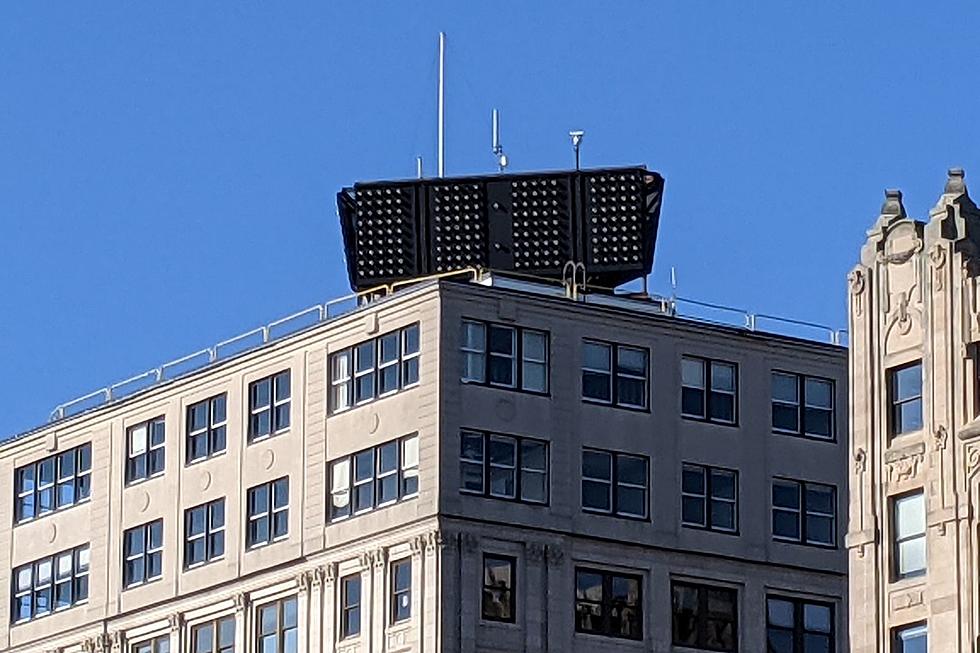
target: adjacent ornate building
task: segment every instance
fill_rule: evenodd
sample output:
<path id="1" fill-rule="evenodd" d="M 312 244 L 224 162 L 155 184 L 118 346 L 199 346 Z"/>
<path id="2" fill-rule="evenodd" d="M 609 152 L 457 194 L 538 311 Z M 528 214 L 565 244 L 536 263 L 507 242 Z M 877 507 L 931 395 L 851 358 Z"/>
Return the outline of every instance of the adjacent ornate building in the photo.
<path id="1" fill-rule="evenodd" d="M 927 650 L 948 653 L 976 652 L 978 631 L 978 540 L 977 509 L 980 498 L 980 367 L 980 212 L 967 193 L 962 169 L 951 169 L 942 195 L 925 222 L 907 217 L 900 191 L 887 191 L 881 214 L 870 231 L 858 265 L 850 274 L 850 519 L 848 538 L 852 653 L 918 652 Z"/>

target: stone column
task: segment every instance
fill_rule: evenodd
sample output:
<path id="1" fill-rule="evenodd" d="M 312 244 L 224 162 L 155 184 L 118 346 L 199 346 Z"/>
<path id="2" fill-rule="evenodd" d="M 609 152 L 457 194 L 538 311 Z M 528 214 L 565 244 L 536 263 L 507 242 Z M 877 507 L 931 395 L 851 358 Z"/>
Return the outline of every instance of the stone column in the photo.
<path id="1" fill-rule="evenodd" d="M 336 563 L 330 561 L 323 569 L 323 577 L 324 585 L 322 595 L 321 619 L 322 631 L 319 641 L 322 651 L 333 651 L 337 640 L 337 630 L 335 626 L 338 618 L 338 610 L 336 604 L 336 591 L 337 569 Z"/>
<path id="2" fill-rule="evenodd" d="M 476 634 L 480 616 L 480 607 L 478 601 L 473 600 L 477 596 L 476 589 L 481 586 L 479 576 L 481 572 L 480 555 L 480 538 L 473 533 L 461 532 L 459 537 L 460 549 L 460 580 L 458 588 L 458 600 L 460 613 L 460 650 L 464 653 L 475 653 L 476 647 Z"/>
<path id="3" fill-rule="evenodd" d="M 448 552 L 453 547 L 448 547 L 452 540 L 448 535 L 439 530 L 432 530 L 424 535 L 424 546 L 425 550 L 424 569 L 425 582 L 424 591 L 426 597 L 432 597 L 424 605 L 424 612 L 422 616 L 424 637 L 420 644 L 419 650 L 425 653 L 441 653 L 442 633 L 438 630 L 442 624 L 442 603 L 445 599 L 445 594 L 439 591 L 442 585 L 442 576 L 441 571 L 444 557 L 449 558 Z M 452 614 L 446 617 L 451 618 Z"/>
<path id="4" fill-rule="evenodd" d="M 296 576 L 297 592 L 297 647 L 298 653 L 306 653 L 309 649 L 309 636 L 310 620 L 309 615 L 310 593 L 312 574 L 310 571 L 302 571 Z"/>
<path id="5" fill-rule="evenodd" d="M 249 602 L 247 593 L 239 593 L 234 597 L 235 611 L 235 651 L 246 651 L 248 626 L 248 612 Z"/>
<path id="6" fill-rule="evenodd" d="M 438 598 L 438 593 L 432 594 L 427 593 L 424 564 L 425 542 L 423 536 L 417 536 L 410 541 L 412 570 L 411 617 L 410 621 L 415 638 L 417 651 L 421 649 L 426 633 L 424 614 L 426 607 Z"/>
<path id="7" fill-rule="evenodd" d="M 360 638 L 363 651 L 373 651 L 373 639 L 372 635 L 374 619 L 374 589 L 372 585 L 373 573 L 374 552 L 364 552 L 360 556 L 361 602 L 361 621 Z M 344 591 L 341 586 L 340 592 Z"/>
<path id="8" fill-rule="evenodd" d="M 310 572 L 311 578 L 309 599 L 308 616 L 309 622 L 307 650 L 318 652 L 324 650 L 322 634 L 323 622 L 323 592 L 324 570 L 320 567 L 316 567 Z"/>
<path id="9" fill-rule="evenodd" d="M 546 549 L 544 545 L 536 543 L 526 544 L 523 580 L 518 574 L 518 586 L 514 587 L 512 595 L 516 597 L 524 596 L 525 610 L 517 604 L 517 615 L 524 614 L 525 650 L 532 651 L 546 651 L 548 647 L 546 633 L 548 620 L 547 615 L 548 604 L 547 597 L 547 570 L 545 565 Z"/>
<path id="10" fill-rule="evenodd" d="M 386 549 L 382 547 L 375 550 L 372 555 L 371 583 L 372 587 L 372 600 L 368 605 L 371 616 L 371 646 L 367 649 L 373 653 L 383 653 L 384 647 L 386 626 L 388 622 L 387 613 L 388 586 L 386 582 L 388 554 Z"/>
<path id="11" fill-rule="evenodd" d="M 569 599 L 567 587 L 563 586 L 563 575 L 566 569 L 566 561 L 563 549 L 558 545 L 548 544 L 545 550 L 545 555 L 547 563 L 546 578 L 546 589 L 547 595 L 543 603 L 544 609 L 547 614 L 547 638 L 548 650 L 561 651 L 572 650 L 572 634 L 574 630 L 574 624 L 569 622 L 569 618 L 573 613 L 568 604 Z"/>

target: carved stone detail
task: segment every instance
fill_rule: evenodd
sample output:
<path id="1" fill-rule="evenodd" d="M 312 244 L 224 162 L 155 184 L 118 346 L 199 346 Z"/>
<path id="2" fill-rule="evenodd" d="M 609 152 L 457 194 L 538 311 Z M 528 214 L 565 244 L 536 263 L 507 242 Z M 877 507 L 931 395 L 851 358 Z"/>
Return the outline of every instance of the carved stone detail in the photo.
<path id="1" fill-rule="evenodd" d="M 109 634 L 110 645 L 113 652 L 122 653 L 125 648 L 124 636 L 122 631 L 115 631 Z"/>
<path id="2" fill-rule="evenodd" d="M 404 629 L 387 633 L 386 651 L 390 651 L 409 647 L 408 646 L 408 632 Z"/>
<path id="3" fill-rule="evenodd" d="M 537 543 L 529 543 L 526 548 L 527 559 L 531 562 L 540 563 L 545 559 L 547 554 L 545 545 Z"/>
<path id="4" fill-rule="evenodd" d="M 372 553 L 373 565 L 375 569 L 382 569 L 386 566 L 388 559 L 388 551 L 384 548 L 378 548 Z"/>
<path id="5" fill-rule="evenodd" d="M 848 274 L 849 289 L 854 298 L 854 309 L 857 316 L 862 315 L 864 300 L 862 296 L 866 286 L 865 273 L 862 269 L 856 268 Z"/>
<path id="6" fill-rule="evenodd" d="M 338 646 L 336 650 L 338 653 L 357 653 L 360 649 L 360 643 L 353 643 L 345 646 Z"/>
<path id="7" fill-rule="evenodd" d="M 449 542 L 442 531 L 438 530 L 432 530 L 425 534 L 426 542 L 426 553 L 431 556 L 436 554 L 437 549 L 442 549 L 449 545 Z"/>
<path id="8" fill-rule="evenodd" d="M 373 552 L 366 551 L 361 553 L 358 557 L 359 565 L 362 571 L 370 569 L 373 563 Z"/>
<path id="9" fill-rule="evenodd" d="M 420 536 L 413 537 L 410 542 L 410 546 L 413 557 L 421 557 L 424 553 L 426 540 L 424 535 L 418 535 Z"/>
<path id="10" fill-rule="evenodd" d="M 901 483 L 913 480 L 917 477 L 923 458 L 922 453 L 917 453 L 904 456 L 891 461 L 887 464 L 888 476 L 889 483 Z"/>
<path id="11" fill-rule="evenodd" d="M 980 469 L 980 447 L 970 447 L 967 452 L 967 475 L 968 479 L 972 479 Z"/>
<path id="12" fill-rule="evenodd" d="M 893 593 L 890 597 L 890 605 L 893 611 L 898 611 L 905 610 L 924 603 L 924 589 L 914 589 L 912 590 L 906 590 Z"/>
<path id="13" fill-rule="evenodd" d="M 324 584 L 331 585 L 337 580 L 337 562 L 328 562 L 323 567 Z"/>
<path id="14" fill-rule="evenodd" d="M 319 592 L 324 583 L 325 572 L 323 568 L 318 566 L 311 570 L 310 574 L 311 578 L 311 586 L 314 592 Z"/>
<path id="15" fill-rule="evenodd" d="M 557 567 L 563 563 L 564 557 L 564 553 L 561 547 L 557 545 L 548 544 L 545 550 L 547 560 L 550 566 Z"/>
<path id="16" fill-rule="evenodd" d="M 941 244 L 937 244 L 929 251 L 929 259 L 932 264 L 934 271 L 934 282 L 935 290 L 940 291 L 944 289 L 944 280 L 942 271 L 945 266 L 947 258 L 945 249 Z"/>
<path id="17" fill-rule="evenodd" d="M 859 475 L 867 470 L 867 454 L 863 448 L 859 448 L 854 454 L 853 458 L 854 462 L 854 473 Z"/>
<path id="18" fill-rule="evenodd" d="M 464 552 L 469 553 L 476 553 L 479 549 L 479 544 L 480 540 L 478 536 L 468 532 L 462 532 L 460 535 L 460 544 Z"/>
<path id="19" fill-rule="evenodd" d="M 184 619 L 182 614 L 178 613 L 174 613 L 168 616 L 168 624 L 171 632 L 179 632 L 182 628 L 184 623 Z"/>
<path id="20" fill-rule="evenodd" d="M 946 449 L 948 445 L 948 430 L 941 424 L 934 433 L 933 439 L 934 451 L 940 452 Z"/>
<path id="21" fill-rule="evenodd" d="M 298 573 L 295 580 L 299 594 L 308 594 L 312 581 L 312 572 L 308 570 L 305 570 Z"/>
<path id="22" fill-rule="evenodd" d="M 238 613 L 244 612 L 248 607 L 248 593 L 240 592 L 233 597 L 234 604 L 235 610 Z"/>

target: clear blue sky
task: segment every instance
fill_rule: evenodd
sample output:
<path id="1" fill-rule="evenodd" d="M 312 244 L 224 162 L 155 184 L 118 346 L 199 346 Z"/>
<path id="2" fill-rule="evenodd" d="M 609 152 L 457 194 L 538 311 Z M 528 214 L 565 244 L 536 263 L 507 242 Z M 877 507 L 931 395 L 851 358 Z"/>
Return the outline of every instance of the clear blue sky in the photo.
<path id="1" fill-rule="evenodd" d="M 584 166 L 645 163 L 668 180 L 652 287 L 664 291 L 673 265 L 684 295 L 845 327 L 845 277 L 879 208 L 884 187 L 902 187 L 910 213 L 923 217 L 941 192 L 947 166 L 961 164 L 980 195 L 980 121 L 976 117 L 980 70 L 980 3 L 975 2 L 600 2 L 330 2 L 4 3 L 0 9 L 0 392 L 0 437 L 41 424 L 55 404 L 347 290 L 333 194 L 357 179 L 413 176 L 416 153 L 434 170 L 436 33 L 449 33 L 447 164 L 449 174 L 489 172 L 489 108 L 502 110 L 503 139 L 515 171 L 570 166 L 568 129 L 585 128 Z"/>

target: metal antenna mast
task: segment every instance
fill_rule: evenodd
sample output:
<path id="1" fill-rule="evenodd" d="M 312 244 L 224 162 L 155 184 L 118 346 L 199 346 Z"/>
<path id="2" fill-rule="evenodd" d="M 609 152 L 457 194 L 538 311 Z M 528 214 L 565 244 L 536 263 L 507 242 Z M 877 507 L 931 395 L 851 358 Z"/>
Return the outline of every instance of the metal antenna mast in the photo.
<path id="1" fill-rule="evenodd" d="M 504 172 L 508 164 L 508 160 L 506 154 L 504 154 L 503 147 L 500 141 L 500 137 L 499 114 L 497 109 L 492 109 L 492 152 L 496 158 L 499 172 Z"/>
<path id="2" fill-rule="evenodd" d="M 438 92 L 438 177 L 444 177 L 445 171 L 445 63 L 446 36 L 444 32 L 439 32 L 439 69 Z"/>

